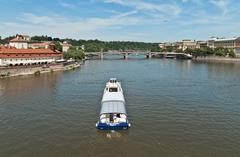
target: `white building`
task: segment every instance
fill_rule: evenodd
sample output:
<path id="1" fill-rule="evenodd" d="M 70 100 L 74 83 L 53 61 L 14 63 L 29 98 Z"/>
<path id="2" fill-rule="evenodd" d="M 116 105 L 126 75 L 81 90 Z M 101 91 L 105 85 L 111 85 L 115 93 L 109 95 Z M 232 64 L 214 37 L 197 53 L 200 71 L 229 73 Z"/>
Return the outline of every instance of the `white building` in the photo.
<path id="1" fill-rule="evenodd" d="M 67 52 L 72 45 L 67 43 L 67 41 L 65 41 L 61 44 L 62 46 L 62 50 L 63 52 Z"/>
<path id="2" fill-rule="evenodd" d="M 225 48 L 232 49 L 238 58 L 239 56 L 240 58 L 240 37 L 235 37 L 233 38 L 211 38 L 209 41 L 210 44 L 211 42 L 211 47 L 214 48 L 221 48 L 219 47 Z"/>
<path id="3" fill-rule="evenodd" d="M 208 46 L 208 42 L 206 41 L 197 41 L 196 49 L 197 48 L 207 48 Z"/>
<path id="4" fill-rule="evenodd" d="M 12 47 L 14 47 L 18 49 L 28 49 L 28 42 L 30 41 L 30 37 L 26 35 L 17 35 L 14 39 L 10 40 L 9 45 Z"/>
<path id="5" fill-rule="evenodd" d="M 186 40 L 181 40 L 183 41 L 178 43 L 179 45 L 179 49 L 183 49 L 181 50 L 184 51 L 187 49 L 196 49 L 197 47 L 197 42 L 195 40 L 185 39 Z"/>

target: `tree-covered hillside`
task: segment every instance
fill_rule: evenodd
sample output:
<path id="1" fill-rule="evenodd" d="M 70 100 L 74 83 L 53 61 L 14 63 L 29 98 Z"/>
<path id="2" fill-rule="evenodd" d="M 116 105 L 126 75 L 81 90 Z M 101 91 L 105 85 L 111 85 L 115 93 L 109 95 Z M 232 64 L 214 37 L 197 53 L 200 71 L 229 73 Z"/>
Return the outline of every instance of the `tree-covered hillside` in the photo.
<path id="1" fill-rule="evenodd" d="M 147 43 L 143 42 L 123 41 L 102 41 L 95 39 L 97 40 L 86 40 L 66 39 L 54 38 L 47 36 L 34 36 L 31 38 L 31 42 L 40 42 L 47 41 L 62 42 L 66 41 L 74 46 L 80 46 L 84 45 L 85 49 L 85 52 L 97 52 L 104 51 L 115 50 L 120 51 L 118 50 L 126 51 L 137 50 L 144 51 L 148 50 L 149 51 L 158 51 L 159 49 L 158 43 Z M 15 36 L 11 36 L 4 39 L 0 39 L 0 43 L 5 44 L 9 42 L 9 40 L 13 38 Z"/>

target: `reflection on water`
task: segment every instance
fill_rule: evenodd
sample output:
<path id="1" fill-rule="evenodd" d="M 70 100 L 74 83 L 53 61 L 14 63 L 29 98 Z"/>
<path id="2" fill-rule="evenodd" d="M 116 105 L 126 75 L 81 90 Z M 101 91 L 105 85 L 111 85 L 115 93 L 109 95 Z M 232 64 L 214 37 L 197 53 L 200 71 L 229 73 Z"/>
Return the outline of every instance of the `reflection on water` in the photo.
<path id="1" fill-rule="evenodd" d="M 57 72 L 59 73 L 52 74 L 46 73 L 48 74 L 43 74 L 40 76 L 29 75 L 25 76 L 13 77 L 2 79 L 0 82 L 0 92 L 1 96 L 8 95 L 15 95 L 20 93 L 23 94 L 34 92 L 39 92 L 39 90 L 42 90 L 54 92 L 55 88 L 56 90 L 57 79 L 59 79 L 61 78 L 63 74 L 62 72 Z M 48 78 L 51 77 L 51 79 Z"/>
<path id="2" fill-rule="evenodd" d="M 117 138 L 121 138 L 125 136 L 127 136 L 129 131 L 128 130 L 114 131 L 115 130 L 107 131 L 99 130 L 97 131 L 99 135 L 108 139 Z"/>
<path id="3" fill-rule="evenodd" d="M 239 97 L 240 85 L 240 64 L 203 63 L 179 60 L 157 59 L 146 60 L 143 55 L 130 56 L 128 60 L 119 59 L 113 60 L 109 59 L 103 60 L 88 61 L 78 70 L 33 76 L 27 76 L 8 78 L 0 80 L 0 156 L 7 157 L 15 156 L 22 157 L 47 157 L 56 156 L 60 157 L 73 156 L 146 156 L 157 157 L 162 156 L 167 157 L 177 156 L 181 157 L 192 156 L 217 157 L 224 156 L 238 157 L 240 153 L 240 101 Z M 116 77 L 121 80 L 127 105 L 128 118 L 132 125 L 129 130 L 119 131 L 99 131 L 95 127 L 100 109 L 100 104 L 105 84 L 110 77 Z"/>

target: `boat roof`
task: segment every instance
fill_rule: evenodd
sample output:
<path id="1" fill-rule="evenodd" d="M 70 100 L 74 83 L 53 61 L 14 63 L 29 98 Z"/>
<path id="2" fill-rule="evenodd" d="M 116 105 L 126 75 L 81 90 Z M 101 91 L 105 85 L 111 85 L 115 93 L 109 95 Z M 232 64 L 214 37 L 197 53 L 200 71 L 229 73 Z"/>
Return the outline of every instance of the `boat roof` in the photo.
<path id="1" fill-rule="evenodd" d="M 114 101 L 120 101 L 125 102 L 125 100 L 122 92 L 106 92 L 103 96 L 102 100 L 102 104 L 103 102 Z"/>
<path id="2" fill-rule="evenodd" d="M 106 102 L 102 102 L 102 108 L 101 106 L 100 116 L 101 114 L 112 113 L 121 113 L 126 115 L 126 111 L 124 102 L 122 101 L 104 101 Z"/>

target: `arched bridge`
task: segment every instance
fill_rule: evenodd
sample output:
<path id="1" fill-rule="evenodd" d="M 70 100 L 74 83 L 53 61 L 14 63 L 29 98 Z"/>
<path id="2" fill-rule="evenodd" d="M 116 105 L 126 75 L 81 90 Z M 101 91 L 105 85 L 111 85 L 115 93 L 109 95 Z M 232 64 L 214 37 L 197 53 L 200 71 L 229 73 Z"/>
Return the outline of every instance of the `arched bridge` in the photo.
<path id="1" fill-rule="evenodd" d="M 122 55 L 124 59 L 128 59 L 128 58 L 130 54 L 134 54 L 145 55 L 147 59 L 148 57 L 149 59 L 154 58 L 166 58 L 183 59 L 192 59 L 192 56 L 189 54 L 184 53 L 168 52 L 136 52 L 138 51 L 130 52 L 125 52 L 116 51 L 112 52 L 86 52 L 85 54 L 86 58 L 94 58 L 103 59 L 104 57 L 104 55 Z"/>

